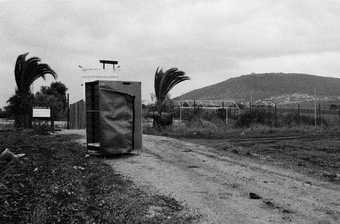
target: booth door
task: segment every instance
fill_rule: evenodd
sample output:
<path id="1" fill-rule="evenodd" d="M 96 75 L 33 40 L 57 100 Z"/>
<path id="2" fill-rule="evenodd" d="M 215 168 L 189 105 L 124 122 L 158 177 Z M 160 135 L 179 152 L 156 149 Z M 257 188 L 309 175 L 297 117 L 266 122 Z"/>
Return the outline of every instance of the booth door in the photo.
<path id="1" fill-rule="evenodd" d="M 106 153 L 113 154 L 117 154 L 130 152 L 134 148 L 133 144 L 134 126 L 134 97 L 130 95 L 119 92 L 114 91 L 110 89 L 100 89 L 100 115 L 101 125 L 100 129 L 101 135 L 101 147 Z"/>

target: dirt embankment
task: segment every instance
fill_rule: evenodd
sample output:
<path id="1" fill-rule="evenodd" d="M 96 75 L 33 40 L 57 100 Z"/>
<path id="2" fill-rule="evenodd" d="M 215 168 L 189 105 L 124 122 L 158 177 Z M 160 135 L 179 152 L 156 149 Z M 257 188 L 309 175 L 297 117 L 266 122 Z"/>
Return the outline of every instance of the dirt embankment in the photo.
<path id="1" fill-rule="evenodd" d="M 246 158 L 242 159 L 232 158 L 227 155 L 216 154 L 216 149 L 200 145 L 164 137 L 145 135 L 144 140 L 144 150 L 139 155 L 113 160 L 105 161 L 121 174 L 127 176 L 137 184 L 153 191 L 171 195 L 176 199 L 185 203 L 190 207 L 199 211 L 202 215 L 201 223 L 313 223 L 317 224 L 326 223 L 340 223 L 340 186 L 304 175 L 291 170 L 254 162 Z"/>

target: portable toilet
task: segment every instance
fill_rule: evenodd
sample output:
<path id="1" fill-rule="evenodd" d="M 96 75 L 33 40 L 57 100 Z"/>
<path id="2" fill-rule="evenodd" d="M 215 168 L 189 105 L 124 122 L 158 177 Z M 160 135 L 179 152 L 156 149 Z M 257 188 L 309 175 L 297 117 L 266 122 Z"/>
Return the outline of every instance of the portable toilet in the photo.
<path id="1" fill-rule="evenodd" d="M 142 121 L 141 116 L 142 112 L 141 101 L 141 82 L 102 80 L 91 81 L 85 82 L 86 119 L 86 127 L 87 143 L 88 149 L 95 150 L 103 154 L 111 154 L 111 155 L 128 153 L 142 148 Z"/>

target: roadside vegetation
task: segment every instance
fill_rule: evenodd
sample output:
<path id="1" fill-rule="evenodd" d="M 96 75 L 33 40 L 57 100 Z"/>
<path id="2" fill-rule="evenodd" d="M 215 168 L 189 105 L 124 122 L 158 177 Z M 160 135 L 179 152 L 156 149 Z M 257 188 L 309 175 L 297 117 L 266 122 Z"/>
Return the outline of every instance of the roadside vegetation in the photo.
<path id="1" fill-rule="evenodd" d="M 145 122 L 143 130 L 144 134 L 148 134 L 166 136 L 178 138 L 193 138 L 216 139 L 227 139 L 235 137 L 260 136 L 283 135 L 310 134 L 314 132 L 316 133 L 328 130 L 331 132 L 333 130 L 337 130 L 336 128 L 332 129 L 321 128 L 315 129 L 314 126 L 306 126 L 284 127 L 274 127 L 258 124 L 253 124 L 248 127 L 242 127 L 244 128 L 230 126 L 223 123 L 223 121 L 213 122 L 201 119 L 197 119 L 199 120 L 186 121 L 175 123 L 174 125 L 166 127 L 160 130 L 155 129 L 148 124 L 151 122 Z"/>
<path id="2" fill-rule="evenodd" d="M 0 223 L 135 223 L 192 223 L 196 217 L 187 215 L 183 206 L 173 199 L 167 196 L 150 194 L 136 187 L 132 182 L 118 174 L 100 158 L 93 157 L 88 155 L 86 149 L 72 140 L 79 136 L 53 135 L 37 135 L 37 132 L 30 130 L 24 131 L 0 131 L 0 146 L 9 149 L 15 154 L 24 153 L 23 157 L 11 161 L 1 160 L 0 165 Z"/>
<path id="3" fill-rule="evenodd" d="M 329 126 L 326 120 L 319 118 L 316 121 L 319 128 L 315 129 L 315 120 L 313 117 L 302 115 L 297 115 L 294 113 L 286 113 L 275 115 L 264 110 L 260 110 L 246 111 L 237 116 L 233 117 L 227 123 L 219 113 L 219 111 L 215 112 L 209 111 L 193 111 L 190 113 L 183 113 L 182 117 L 184 117 L 183 121 L 176 120 L 171 124 L 160 129 L 156 129 L 150 125 L 150 120 L 152 117 L 152 113 L 148 112 L 146 107 L 144 114 L 144 133 L 149 134 L 163 135 L 167 136 L 178 137 L 201 138 L 214 139 L 228 138 L 237 135 L 253 135 L 277 133 L 283 134 L 288 133 L 292 134 L 303 133 L 308 133 L 327 129 L 332 130 L 337 129 L 337 127 Z M 151 106 L 148 110 L 152 110 Z"/>
<path id="4" fill-rule="evenodd" d="M 57 78 L 57 74 L 49 65 L 44 63 L 40 63 L 41 59 L 37 57 L 33 57 L 26 59 L 28 53 L 18 55 L 16 62 L 14 72 L 15 79 L 17 87 L 13 96 L 9 98 L 8 103 L 7 110 L 9 114 L 14 116 L 14 123 L 16 127 L 25 128 L 32 128 L 32 111 L 34 96 L 31 90 L 31 86 L 37 79 L 41 78 L 45 79 L 46 74 L 52 75 L 51 76 L 56 79 Z"/>

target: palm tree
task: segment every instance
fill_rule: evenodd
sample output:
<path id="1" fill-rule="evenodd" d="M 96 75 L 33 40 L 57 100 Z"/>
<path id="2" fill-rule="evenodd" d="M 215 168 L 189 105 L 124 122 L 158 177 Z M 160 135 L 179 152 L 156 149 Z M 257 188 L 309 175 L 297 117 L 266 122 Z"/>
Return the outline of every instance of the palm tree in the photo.
<path id="1" fill-rule="evenodd" d="M 32 57 L 26 60 L 27 53 L 18 56 L 16 61 L 14 73 L 15 73 L 15 79 L 17 86 L 15 95 L 8 100 L 9 104 L 8 108 L 10 112 L 14 115 L 15 119 L 15 125 L 18 127 L 22 127 L 26 128 L 31 127 L 31 123 L 33 95 L 31 91 L 31 86 L 36 79 L 41 78 L 45 79 L 45 74 L 50 74 L 54 79 L 58 78 L 56 72 L 50 68 L 49 64 L 40 63 L 41 59 L 37 57 Z"/>
<path id="2" fill-rule="evenodd" d="M 185 72 L 181 71 L 176 68 L 171 68 L 163 72 L 163 69 L 158 67 L 155 73 L 154 87 L 155 91 L 156 99 L 156 109 L 158 114 L 154 118 L 154 123 L 157 127 L 161 127 L 162 125 L 162 113 L 164 109 L 165 105 L 164 105 L 166 100 L 168 96 L 169 91 L 175 86 L 181 82 L 191 79 L 189 77 L 185 75 Z"/>

